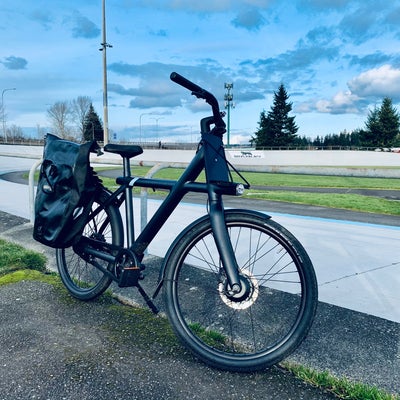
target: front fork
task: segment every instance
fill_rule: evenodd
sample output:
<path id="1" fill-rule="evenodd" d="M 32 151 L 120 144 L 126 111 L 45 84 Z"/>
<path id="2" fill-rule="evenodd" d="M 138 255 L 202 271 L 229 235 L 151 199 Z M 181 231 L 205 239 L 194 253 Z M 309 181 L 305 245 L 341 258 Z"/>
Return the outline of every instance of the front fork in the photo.
<path id="1" fill-rule="evenodd" d="M 222 199 L 222 195 L 214 190 L 211 186 L 209 189 L 209 215 L 214 238 L 227 279 L 229 286 L 229 291 L 231 291 L 233 295 L 242 291 L 239 269 L 225 221 L 224 209 Z"/>

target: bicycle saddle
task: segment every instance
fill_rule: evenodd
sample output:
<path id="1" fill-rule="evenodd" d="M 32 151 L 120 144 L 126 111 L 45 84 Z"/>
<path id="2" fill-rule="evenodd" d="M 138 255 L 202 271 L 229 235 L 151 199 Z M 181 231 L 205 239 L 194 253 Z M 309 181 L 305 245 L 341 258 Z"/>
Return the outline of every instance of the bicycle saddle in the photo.
<path id="1" fill-rule="evenodd" d="M 104 151 L 121 155 L 123 157 L 131 158 L 141 154 L 143 153 L 143 150 L 141 146 L 137 145 L 130 145 L 110 144 L 110 143 L 105 145 L 104 150 Z"/>

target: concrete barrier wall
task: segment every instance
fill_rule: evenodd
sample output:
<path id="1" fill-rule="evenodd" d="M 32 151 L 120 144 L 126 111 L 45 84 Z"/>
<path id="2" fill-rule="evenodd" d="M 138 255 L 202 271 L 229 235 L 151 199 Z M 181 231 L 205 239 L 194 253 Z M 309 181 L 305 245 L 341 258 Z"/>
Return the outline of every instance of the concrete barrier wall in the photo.
<path id="1" fill-rule="evenodd" d="M 400 153 L 364 151 L 306 150 L 258 151 L 245 149 L 241 150 L 233 150 L 227 149 L 227 160 L 240 170 L 245 171 L 294 173 L 358 176 L 389 177 L 400 178 Z M 143 154 L 133 159 L 132 164 L 154 165 L 160 163 L 167 163 L 176 166 L 184 166 L 193 158 L 195 151 L 191 150 L 145 149 Z M 5 156 L 32 158 L 37 159 L 41 158 L 43 149 L 39 146 L 22 146 L 0 145 L 0 155 Z M 107 164 L 121 164 L 121 160 L 118 155 L 107 153 L 100 157 L 92 155 L 92 162 Z"/>

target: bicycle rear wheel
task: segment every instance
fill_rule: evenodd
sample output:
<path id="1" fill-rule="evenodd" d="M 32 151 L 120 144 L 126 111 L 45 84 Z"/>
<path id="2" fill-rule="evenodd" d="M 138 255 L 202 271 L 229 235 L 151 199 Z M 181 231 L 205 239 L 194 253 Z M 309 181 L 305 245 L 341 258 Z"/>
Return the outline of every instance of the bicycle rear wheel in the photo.
<path id="1" fill-rule="evenodd" d="M 279 362 L 289 354 L 302 342 L 310 328 L 316 311 L 317 301 L 317 283 L 311 260 L 298 240 L 284 228 L 262 214 L 243 210 L 228 210 L 226 214 L 226 223 L 240 271 L 243 292 L 235 295 L 231 293 L 216 248 L 209 219 L 203 218 L 191 225 L 174 245 L 166 264 L 164 292 L 168 317 L 176 334 L 197 357 L 215 367 L 233 371 L 254 371 L 269 367 Z"/>
<path id="2" fill-rule="evenodd" d="M 112 281 L 112 279 L 98 269 L 92 264 L 73 251 L 73 247 L 62 249 L 56 249 L 56 255 L 57 265 L 60 276 L 63 283 L 70 293 L 75 297 L 81 300 L 90 300 L 99 296 L 108 288 Z M 95 214 L 90 213 L 82 235 L 86 237 L 92 238 L 116 245 L 123 245 L 123 226 L 121 217 L 118 208 L 111 205 L 105 206 L 106 199 L 110 196 L 107 191 L 101 190 L 96 197 L 92 206 L 92 211 L 99 209 L 101 211 Z M 110 271 L 112 264 L 97 258 L 94 260 Z"/>

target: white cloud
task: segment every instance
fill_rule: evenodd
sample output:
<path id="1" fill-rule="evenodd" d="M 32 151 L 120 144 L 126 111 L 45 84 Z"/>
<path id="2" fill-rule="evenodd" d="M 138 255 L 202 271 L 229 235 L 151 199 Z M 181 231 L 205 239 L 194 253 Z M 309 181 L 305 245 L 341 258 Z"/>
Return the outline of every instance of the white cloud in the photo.
<path id="1" fill-rule="evenodd" d="M 378 68 L 374 68 L 364 72 L 353 78 L 348 83 L 348 90 L 338 92 L 330 99 L 323 99 L 311 101 L 307 101 L 297 104 L 295 111 L 301 113 L 305 113 L 315 111 L 319 113 L 340 114 L 347 114 L 351 113 L 356 114 L 361 113 L 372 103 L 385 97 L 389 97 L 395 100 L 400 100 L 400 69 L 396 69 L 389 65 L 384 65 Z"/>
<path id="2" fill-rule="evenodd" d="M 348 85 L 351 92 L 360 97 L 375 97 L 379 98 L 386 97 L 399 98 L 400 92 L 400 69 L 396 69 L 389 65 L 384 65 L 380 67 L 372 69 L 362 73 L 358 76 L 349 81 Z"/>
<path id="3" fill-rule="evenodd" d="M 360 99 L 350 91 L 340 91 L 330 100 L 320 100 L 316 102 L 316 111 L 323 113 L 339 114 L 348 113 L 357 113 L 359 112 L 357 104 Z"/>

